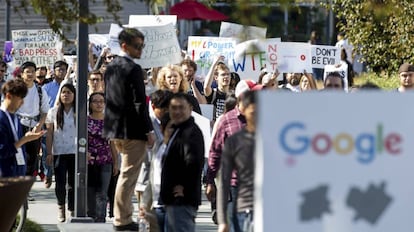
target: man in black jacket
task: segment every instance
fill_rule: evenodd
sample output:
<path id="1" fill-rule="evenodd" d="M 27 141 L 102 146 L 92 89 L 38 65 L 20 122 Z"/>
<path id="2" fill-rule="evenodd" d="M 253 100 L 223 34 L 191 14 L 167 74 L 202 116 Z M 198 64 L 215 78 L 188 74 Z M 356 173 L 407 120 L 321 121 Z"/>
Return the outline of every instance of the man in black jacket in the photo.
<path id="1" fill-rule="evenodd" d="M 166 154 L 163 165 L 161 177 L 161 186 L 160 197 L 165 206 L 167 217 L 167 230 L 176 232 L 180 231 L 187 232 L 195 231 L 195 219 L 198 207 L 201 203 L 201 174 L 204 162 L 204 139 L 201 131 L 191 116 L 192 107 L 188 95 L 181 93 L 177 93 L 172 96 L 169 106 L 169 112 L 171 120 L 173 124 L 173 130 L 167 144 L 166 150 Z"/>
<path id="2" fill-rule="evenodd" d="M 106 107 L 105 111 L 103 136 L 111 139 L 122 156 L 122 163 L 119 177 L 116 188 L 114 210 L 114 231 L 138 230 L 138 225 L 132 219 L 133 208 L 132 201 L 135 186 L 142 162 L 145 156 L 147 141 L 149 146 L 153 145 L 154 138 L 152 128 L 152 124 L 150 119 L 146 102 L 145 86 L 141 67 L 134 62 L 133 59 L 140 59 L 144 45 L 144 35 L 136 29 L 130 28 L 126 28 L 120 32 L 118 37 L 121 50 L 120 56 L 114 59 L 108 67 L 105 73 L 106 95 Z"/>

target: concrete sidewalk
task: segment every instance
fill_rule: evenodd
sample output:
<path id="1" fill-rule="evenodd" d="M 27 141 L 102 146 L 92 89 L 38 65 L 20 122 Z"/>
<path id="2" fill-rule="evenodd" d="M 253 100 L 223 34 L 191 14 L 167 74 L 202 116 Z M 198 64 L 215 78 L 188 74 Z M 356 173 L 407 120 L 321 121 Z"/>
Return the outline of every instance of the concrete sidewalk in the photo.
<path id="1" fill-rule="evenodd" d="M 48 232 L 74 232 L 78 231 L 87 232 L 112 232 L 112 219 L 107 218 L 107 223 L 58 223 L 57 216 L 58 211 L 54 189 L 55 186 L 53 182 L 51 189 L 45 189 L 43 182 L 37 180 L 32 187 L 31 194 L 36 201 L 29 201 L 28 218 L 31 220 L 41 225 L 44 230 Z M 211 221 L 210 206 L 209 202 L 205 199 L 203 193 L 203 202 L 199 209 L 198 215 L 196 221 L 196 231 L 205 232 L 210 232 L 217 231 L 217 226 Z M 69 218 L 69 214 L 67 212 L 67 218 Z M 133 213 L 136 215 L 137 212 Z"/>

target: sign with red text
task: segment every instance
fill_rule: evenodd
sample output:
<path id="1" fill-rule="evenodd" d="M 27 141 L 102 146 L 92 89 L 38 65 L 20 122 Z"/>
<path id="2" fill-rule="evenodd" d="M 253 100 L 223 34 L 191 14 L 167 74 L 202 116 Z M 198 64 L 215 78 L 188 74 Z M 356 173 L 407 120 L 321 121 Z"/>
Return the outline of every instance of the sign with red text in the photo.
<path id="1" fill-rule="evenodd" d="M 311 49 L 312 59 L 311 57 L 312 68 L 318 68 L 323 69 L 325 65 L 333 65 L 337 64 L 341 61 L 340 56 L 340 51 L 337 47 L 333 46 L 315 45 L 311 45 Z"/>
<path id="2" fill-rule="evenodd" d="M 12 39 L 14 51 L 14 65 L 19 66 L 27 61 L 32 61 L 38 66 L 51 66 L 57 61 L 63 59 L 62 48 L 62 42 L 57 34 L 52 31 L 52 29 L 40 29 L 36 30 L 12 30 Z"/>
<path id="3" fill-rule="evenodd" d="M 414 93 L 400 94 L 393 92 L 361 92 L 350 94 L 334 92 L 319 92 L 296 94 L 261 90 L 258 94 L 258 124 L 256 129 L 254 227 L 254 231 L 313 231 L 336 232 L 384 232 L 395 231 L 399 228 L 412 228 L 414 224 L 412 217 L 414 210 L 414 204 L 410 204 L 414 191 L 414 185 L 409 184 L 410 178 L 414 173 L 412 166 L 414 162 L 414 144 L 411 140 L 414 136 L 414 125 L 412 121 L 414 109 L 406 106 L 411 104 Z M 276 107 L 270 107 L 277 102 L 294 102 L 296 106 L 282 111 Z M 384 102 L 393 102 L 384 108 Z M 322 100 L 324 104 L 313 104 Z"/>
<path id="4" fill-rule="evenodd" d="M 142 68 L 161 67 L 170 64 L 177 64 L 181 62 L 182 58 L 181 53 L 181 49 L 179 44 L 174 26 L 170 23 L 171 24 L 157 26 L 135 27 L 144 34 L 144 38 L 145 46 L 142 51 L 141 58 L 134 61 L 139 64 L 140 64 Z M 117 39 L 118 35 L 122 30 L 122 28 L 115 24 L 111 24 L 109 46 L 111 48 L 111 52 L 115 54 L 120 54 L 115 51 L 120 51 L 119 44 Z"/>
<path id="5" fill-rule="evenodd" d="M 251 79 L 257 81 L 260 74 L 262 68 L 266 67 L 268 72 L 273 72 L 277 67 L 277 61 L 278 63 L 277 54 L 278 46 L 280 43 L 280 38 L 268 38 L 270 39 L 258 40 L 259 39 L 247 41 L 237 44 L 236 48 L 236 52 L 234 58 L 231 62 L 231 69 L 238 73 L 241 79 Z"/>
<path id="6" fill-rule="evenodd" d="M 276 58 L 270 59 L 269 61 L 273 70 L 278 69 L 280 73 L 303 73 L 305 69 L 307 73 L 312 73 L 311 56 L 311 46 L 307 43 L 287 42 L 283 42 L 275 46 L 276 52 Z"/>
<path id="7" fill-rule="evenodd" d="M 218 37 L 198 36 L 188 36 L 188 43 L 187 56 L 188 56 L 197 63 L 197 75 L 205 77 L 209 70 L 216 57 L 220 56 L 224 56 L 225 63 L 231 68 L 230 64 L 234 57 L 235 50 L 236 46 L 236 40 L 233 38 L 222 38 Z"/>

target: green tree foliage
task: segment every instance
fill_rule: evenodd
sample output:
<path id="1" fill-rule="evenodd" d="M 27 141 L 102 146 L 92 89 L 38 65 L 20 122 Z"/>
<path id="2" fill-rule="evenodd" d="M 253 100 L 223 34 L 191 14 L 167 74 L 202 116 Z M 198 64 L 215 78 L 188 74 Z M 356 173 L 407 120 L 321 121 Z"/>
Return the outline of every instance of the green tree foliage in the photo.
<path id="1" fill-rule="evenodd" d="M 355 47 L 355 51 L 363 56 L 363 61 L 365 61 L 374 72 L 384 72 L 388 74 L 395 72 L 403 62 L 414 63 L 414 38 L 413 34 L 414 30 L 414 1 L 410 0 L 333 0 L 331 6 L 339 19 L 338 27 L 340 31 L 345 32 L 348 39 Z"/>

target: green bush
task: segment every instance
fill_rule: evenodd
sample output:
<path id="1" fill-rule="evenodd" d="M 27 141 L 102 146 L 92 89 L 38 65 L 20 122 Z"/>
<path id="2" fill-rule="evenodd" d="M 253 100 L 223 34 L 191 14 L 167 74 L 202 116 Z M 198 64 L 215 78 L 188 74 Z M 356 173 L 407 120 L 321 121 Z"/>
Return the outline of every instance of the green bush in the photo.
<path id="1" fill-rule="evenodd" d="M 25 225 L 24 226 L 23 231 L 28 232 L 44 232 L 43 228 L 38 224 L 37 223 L 30 220 L 31 219 L 26 219 Z M 17 221 L 21 220 L 20 219 L 18 216 Z M 15 230 L 12 231 L 15 232 Z"/>
<path id="2" fill-rule="evenodd" d="M 362 85 L 368 82 L 369 82 L 373 83 L 377 85 L 381 88 L 385 90 L 390 90 L 395 89 L 399 87 L 399 77 L 396 75 L 387 76 L 385 75 L 381 75 L 374 73 L 365 73 L 358 76 L 360 77 L 355 78 L 355 85 Z"/>

